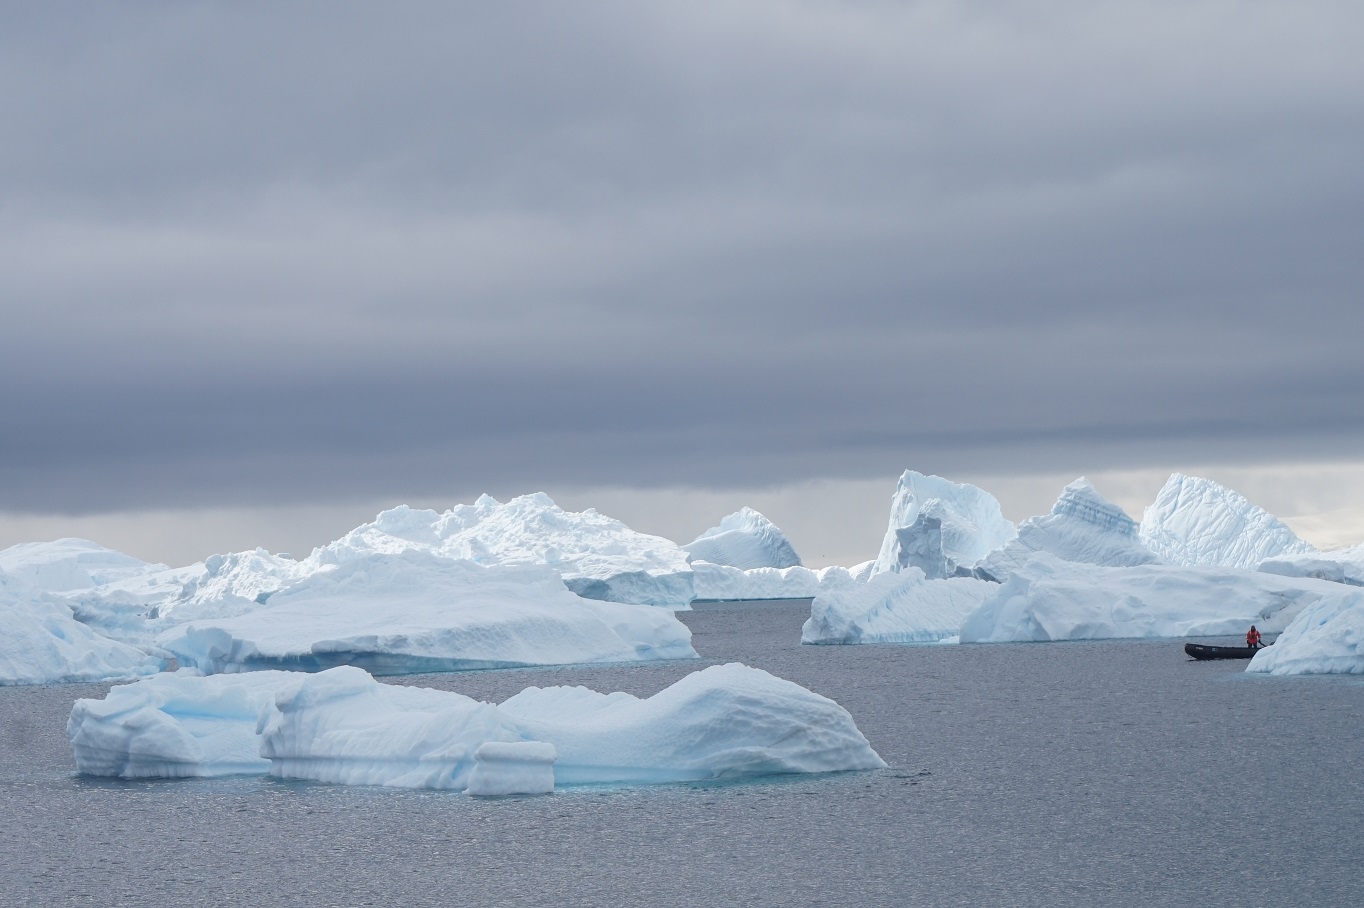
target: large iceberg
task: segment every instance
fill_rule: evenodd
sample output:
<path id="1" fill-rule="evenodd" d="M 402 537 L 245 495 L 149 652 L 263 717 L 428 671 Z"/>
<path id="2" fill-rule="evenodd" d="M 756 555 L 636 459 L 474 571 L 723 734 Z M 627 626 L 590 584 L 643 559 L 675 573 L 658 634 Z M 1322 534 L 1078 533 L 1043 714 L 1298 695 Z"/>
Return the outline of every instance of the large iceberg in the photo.
<path id="1" fill-rule="evenodd" d="M 1029 518 L 1018 525 L 1018 536 L 985 557 L 976 567 L 975 575 L 1000 582 L 1037 552 L 1046 552 L 1066 561 L 1111 566 L 1126 566 L 1162 563 L 1162 559 L 1140 541 L 1138 526 L 1120 507 L 1100 496 L 1091 483 L 1082 477 L 1065 487 L 1048 515 Z"/>
<path id="2" fill-rule="evenodd" d="M 745 507 L 721 520 L 719 525 L 703 532 L 698 538 L 682 547 L 693 561 L 700 561 L 747 570 L 762 568 L 787 568 L 801 565 L 801 559 L 786 536 L 765 516 L 753 509 Z"/>
<path id="3" fill-rule="evenodd" d="M 135 557 L 80 538 L 63 538 L 51 542 L 23 543 L 0 550 L 0 570 L 39 589 L 50 592 L 67 592 L 87 589 L 115 582 L 127 580 L 166 570 L 165 565 L 147 563 Z"/>
<path id="4" fill-rule="evenodd" d="M 451 559 L 469 560 L 481 564 L 540 564 L 554 568 L 574 592 L 591 599 L 681 607 L 693 599 L 692 575 L 686 552 L 673 541 L 640 533 L 592 509 L 581 512 L 564 512 L 544 493 L 534 493 L 502 503 L 484 494 L 474 505 L 461 505 L 443 513 L 400 506 L 385 512 L 336 541 L 315 551 L 306 561 L 316 565 L 341 564 L 363 554 L 391 554 L 416 549 Z"/>
<path id="5" fill-rule="evenodd" d="M 960 642 L 1045 641 L 1083 639 L 1169 637 L 1240 634 L 1254 624 L 1263 632 L 1281 631 L 1304 608 L 1340 590 L 1340 586 L 1323 581 L 1284 578 L 1253 571 L 1208 566 L 1183 568 L 1156 564 L 1127 567 L 1106 567 L 1068 562 L 1040 552 L 1015 571 L 961 626 Z"/>
<path id="6" fill-rule="evenodd" d="M 1258 651 L 1246 671 L 1280 675 L 1293 674 L 1364 674 L 1364 592 L 1351 590 L 1338 592 L 1324 597 L 1301 611 L 1279 636 L 1273 645 Z"/>
<path id="7" fill-rule="evenodd" d="M 496 707 L 452 692 L 382 684 L 360 669 L 346 666 L 315 674 L 268 672 L 200 677 L 182 671 L 113 689 L 104 700 L 77 700 L 67 728 L 81 773 L 126 778 L 163 778 L 269 772 L 275 776 L 336 783 L 467 790 L 474 794 L 534 793 L 580 783 L 636 783 L 739 778 L 761 774 L 821 772 L 885 767 L 845 710 L 832 701 L 757 669 L 731 663 L 695 672 L 648 699 L 622 693 L 602 694 L 580 687 L 528 688 Z"/>
<path id="8" fill-rule="evenodd" d="M 1207 479 L 1175 473 L 1165 483 L 1153 504 L 1146 508 L 1140 528 L 1140 540 L 1169 563 L 1182 566 L 1207 565 L 1255 569 L 1266 559 L 1317 553 L 1313 546 L 1296 536 L 1286 524 L 1233 491 Z"/>
<path id="9" fill-rule="evenodd" d="M 801 642 L 807 644 L 933 643 L 948 640 L 956 636 L 964 619 L 999 588 L 997 584 L 966 577 L 927 579 L 922 569 L 907 567 L 897 573 L 877 574 L 864 583 L 830 587 L 813 600 L 810 618 L 803 624 Z"/>
<path id="10" fill-rule="evenodd" d="M 191 621 L 164 632 L 156 641 L 184 664 L 210 674 L 275 668 L 317 671 L 343 664 L 360 665 L 376 675 L 589 662 L 617 662 L 696 657 L 687 628 L 668 610 L 583 599 L 569 592 L 553 569 L 535 565 L 480 564 L 409 550 L 390 554 L 352 554 L 343 562 L 270 597 L 265 605 L 245 614 L 225 619 Z"/>
<path id="11" fill-rule="evenodd" d="M 134 647 L 106 637 L 76 620 L 70 606 L 58 597 L 23 580 L 0 571 L 0 685 L 60 683 L 123 680 L 151 674 L 165 667 L 165 661 Z"/>
<path id="12" fill-rule="evenodd" d="M 986 491 L 969 484 L 958 484 L 934 475 L 926 476 L 914 471 L 906 471 L 900 478 L 893 499 L 888 527 L 875 567 L 875 573 L 897 572 L 907 567 L 920 568 L 930 580 L 967 573 L 982 558 L 1004 545 L 1017 534 L 1014 525 L 1003 516 L 998 501 Z"/>
<path id="13" fill-rule="evenodd" d="M 728 601 L 814 598 L 822 591 L 856 583 L 858 579 L 850 569 L 837 566 L 815 569 L 798 566 L 786 568 L 758 568 L 747 570 L 697 561 L 693 563 L 695 596 L 697 600 L 719 600 Z"/>

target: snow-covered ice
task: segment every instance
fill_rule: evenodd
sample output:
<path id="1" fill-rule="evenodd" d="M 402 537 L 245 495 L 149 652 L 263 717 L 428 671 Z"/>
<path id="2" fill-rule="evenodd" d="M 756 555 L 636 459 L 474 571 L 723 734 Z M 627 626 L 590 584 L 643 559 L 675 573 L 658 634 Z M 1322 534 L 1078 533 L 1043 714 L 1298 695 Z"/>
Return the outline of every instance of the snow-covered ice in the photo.
<path id="1" fill-rule="evenodd" d="M 772 522 L 755 510 L 745 507 L 723 518 L 718 526 L 708 529 L 693 541 L 683 546 L 693 561 L 701 561 L 748 570 L 759 568 L 787 568 L 801 565 L 801 559 L 788 539 Z"/>
<path id="2" fill-rule="evenodd" d="M 896 572 L 908 567 L 918 567 L 931 579 L 949 577 L 966 572 L 989 553 L 1001 547 L 1016 535 L 1015 526 L 1003 516 L 998 501 L 986 491 L 969 484 L 958 484 L 934 475 L 926 476 L 915 471 L 906 471 L 900 478 L 893 498 L 888 527 L 875 567 L 875 573 Z"/>
<path id="3" fill-rule="evenodd" d="M 1310 554 L 1288 555 L 1267 559 L 1260 564 L 1260 570 L 1285 576 L 1307 577 L 1364 587 L 1364 544 L 1344 549 Z"/>
<path id="4" fill-rule="evenodd" d="M 1164 561 L 1138 538 L 1138 525 L 1120 507 L 1102 497 L 1087 480 L 1082 477 L 1065 487 L 1048 515 L 1030 518 L 1018 525 L 1018 536 L 987 556 L 976 566 L 975 574 L 986 579 L 1002 581 L 1014 570 L 1023 565 L 1034 552 L 1046 552 L 1066 561 L 1111 566 L 1126 566 L 1157 563 Z"/>
<path id="5" fill-rule="evenodd" d="M 798 566 L 786 568 L 758 568 L 747 570 L 697 561 L 692 563 L 696 600 L 748 600 L 813 598 L 822 591 L 855 583 L 856 579 L 849 569 L 837 566 L 815 569 Z"/>
<path id="6" fill-rule="evenodd" d="M 244 773 L 264 774 L 270 762 L 260 756 L 257 726 L 260 713 L 274 698 L 276 691 L 299 676 L 296 672 L 262 671 L 236 675 L 202 676 L 184 669 L 112 688 L 103 700 L 81 699 L 75 702 L 67 727 L 78 771 L 92 775 L 125 778 L 164 778 L 205 777 Z"/>
<path id="7" fill-rule="evenodd" d="M 1250 662 L 1247 671 L 1280 675 L 1295 674 L 1364 674 L 1364 591 L 1342 590 L 1323 598 L 1303 609 L 1278 637 L 1274 644 L 1259 651 Z"/>
<path id="8" fill-rule="evenodd" d="M 1153 565 L 1110 567 L 1072 563 L 1040 552 L 1011 574 L 996 593 L 965 619 L 961 627 L 960 642 L 1044 641 L 1082 639 L 1171 637 L 1242 634 L 1253 624 L 1270 633 L 1282 630 L 1302 609 L 1340 590 L 1340 586 L 1323 581 L 1285 578 L 1236 568 Z"/>
<path id="9" fill-rule="evenodd" d="M 345 667 L 309 676 L 276 696 L 275 708 L 262 717 L 262 754 L 271 758 L 271 775 L 344 784 L 370 784 L 460 790 L 468 786 L 479 748 L 489 742 L 539 741 L 554 746 L 554 784 L 659 782 L 736 778 L 765 774 L 880 768 L 884 766 L 845 710 L 830 700 L 757 669 L 733 664 L 702 669 L 645 700 L 624 693 L 602 694 L 583 688 L 530 688 L 495 707 L 454 693 L 380 684 L 357 669 Z"/>
<path id="10" fill-rule="evenodd" d="M 966 577 L 927 579 L 921 569 L 907 566 L 898 573 L 877 574 L 864 583 L 843 585 L 823 591 L 812 603 L 811 616 L 802 627 L 802 644 L 929 643 L 942 642 L 956 637 L 964 619 L 999 588 L 997 584 Z"/>
<path id="11" fill-rule="evenodd" d="M 555 789 L 554 766 L 558 753 L 552 744 L 536 741 L 498 742 L 490 741 L 481 745 L 474 754 L 475 762 L 468 781 L 467 793 L 473 796 L 495 797 L 500 796 L 550 793 Z"/>
<path id="12" fill-rule="evenodd" d="M 1146 508 L 1140 528 L 1141 541 L 1171 564 L 1182 566 L 1207 565 L 1255 569 L 1266 559 L 1286 556 L 1315 554 L 1316 549 L 1300 538 L 1284 523 L 1235 492 L 1207 479 L 1175 473 L 1165 483 L 1153 504 Z"/>
<path id="13" fill-rule="evenodd" d="M 167 566 L 144 562 L 130 555 L 108 548 L 86 539 L 64 538 L 49 542 L 23 543 L 0 550 L 0 570 L 37 588 L 50 592 L 66 592 L 87 589 L 117 581 L 123 581 L 165 570 Z"/>
<path id="14" fill-rule="evenodd" d="M 63 683 L 124 680 L 154 673 L 165 667 L 165 661 L 136 648 L 104 636 L 76 620 L 70 606 L 60 597 L 32 585 L 24 579 L 0 572 L 0 685 Z"/>
<path id="15" fill-rule="evenodd" d="M 391 554 L 352 554 L 332 570 L 319 572 L 272 597 L 259 609 L 228 619 L 194 621 L 169 629 L 157 641 L 184 664 L 209 673 L 279 668 L 315 671 L 343 664 L 359 665 L 377 674 L 389 674 L 590 662 L 617 662 L 696 657 L 687 628 L 669 610 L 582 599 L 568 591 L 552 569 L 538 565 L 479 564 L 409 550 Z"/>

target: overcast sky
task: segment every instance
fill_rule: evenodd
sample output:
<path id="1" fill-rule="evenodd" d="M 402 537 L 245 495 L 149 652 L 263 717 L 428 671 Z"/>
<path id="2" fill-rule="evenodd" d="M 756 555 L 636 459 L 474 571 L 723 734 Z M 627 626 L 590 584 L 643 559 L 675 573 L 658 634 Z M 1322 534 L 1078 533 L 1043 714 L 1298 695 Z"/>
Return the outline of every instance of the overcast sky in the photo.
<path id="1" fill-rule="evenodd" d="M 660 527 L 737 497 L 782 499 L 787 521 L 834 530 L 840 490 L 879 489 L 874 537 L 901 469 L 1047 485 L 1081 473 L 1145 477 L 1206 464 L 1320 486 L 1322 462 L 1363 487 L 1364 340 L 1364 5 L 1354 2 L 838 3 L 832 2 L 652 2 L 31 4 L 0 16 L 0 536 L 111 526 L 131 514 L 175 539 L 142 557 L 218 545 L 232 519 L 241 538 L 325 512 L 342 532 L 353 514 L 401 501 L 448 506 L 487 490 L 501 497 L 539 489 Z"/>

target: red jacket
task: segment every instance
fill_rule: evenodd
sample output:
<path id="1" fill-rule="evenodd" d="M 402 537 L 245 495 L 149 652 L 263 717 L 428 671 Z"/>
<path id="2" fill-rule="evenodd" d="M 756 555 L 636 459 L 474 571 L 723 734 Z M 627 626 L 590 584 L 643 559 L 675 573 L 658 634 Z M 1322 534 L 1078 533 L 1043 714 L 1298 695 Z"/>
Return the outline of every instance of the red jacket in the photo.
<path id="1" fill-rule="evenodd" d="M 1257 629 L 1252 628 L 1246 635 L 1247 646 L 1255 646 L 1259 643 L 1261 636 Z"/>

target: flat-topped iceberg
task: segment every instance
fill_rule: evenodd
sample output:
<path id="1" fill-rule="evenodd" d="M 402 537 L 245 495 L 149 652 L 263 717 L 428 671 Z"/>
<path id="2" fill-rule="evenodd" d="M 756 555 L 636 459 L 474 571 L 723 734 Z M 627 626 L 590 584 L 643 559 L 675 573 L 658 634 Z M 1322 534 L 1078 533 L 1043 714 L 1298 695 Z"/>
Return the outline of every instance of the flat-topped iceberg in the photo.
<path id="1" fill-rule="evenodd" d="M 908 567 L 897 573 L 877 574 L 866 582 L 829 588 L 814 599 L 810 618 L 803 624 L 801 642 L 807 644 L 936 643 L 956 637 L 964 619 L 999 588 L 996 584 L 973 578 L 949 578 L 927 579 L 921 569 Z"/>
<path id="2" fill-rule="evenodd" d="M 647 699 L 621 693 L 602 694 L 580 687 L 529 688 L 496 706 L 452 692 L 384 684 L 349 665 L 315 674 L 268 672 L 201 677 L 180 671 L 111 690 L 105 700 L 79 700 L 66 727 L 81 773 L 126 778 L 168 778 L 266 772 L 278 777 L 337 783 L 463 790 L 482 795 L 535 793 L 579 783 L 645 783 L 881 768 L 885 767 L 846 711 L 832 701 L 758 669 L 734 664 L 704 668 Z"/>
<path id="3" fill-rule="evenodd" d="M 1037 552 L 1045 552 L 1066 561 L 1111 566 L 1126 566 L 1162 563 L 1162 559 L 1138 539 L 1138 525 L 1120 507 L 1102 497 L 1087 480 L 1082 477 L 1065 487 L 1048 515 L 1029 518 L 1018 525 L 1018 536 L 984 558 L 975 568 L 976 576 L 1000 582 Z"/>
<path id="4" fill-rule="evenodd" d="M 134 647 L 103 636 L 75 619 L 70 606 L 60 598 L 6 573 L 0 573 L 0 685 L 64 683 L 122 680 L 148 675 L 165 668 L 165 661 Z"/>
<path id="5" fill-rule="evenodd" d="M 857 579 L 849 569 L 837 566 L 814 570 L 799 566 L 784 568 L 758 568 L 747 570 L 697 561 L 692 563 L 696 600 L 760 600 L 813 598 L 822 591 L 855 583 Z"/>
<path id="6" fill-rule="evenodd" d="M 394 553 L 353 555 L 330 571 L 322 571 L 271 597 L 261 608 L 233 618 L 193 621 L 169 629 L 157 641 L 183 664 L 210 674 L 274 668 L 316 671 L 343 664 L 360 665 L 376 675 L 589 662 L 617 662 L 696 657 L 687 628 L 668 610 L 583 599 L 568 591 L 552 568 L 533 565 L 481 565 L 411 550 Z"/>
<path id="7" fill-rule="evenodd" d="M 1284 578 L 1253 571 L 1206 566 L 1181 568 L 1164 565 L 1109 567 L 1071 563 L 1040 552 L 1019 568 L 961 625 L 960 642 L 1044 641 L 1086 639 L 1172 637 L 1241 634 L 1254 624 L 1263 632 L 1279 632 L 1303 609 L 1341 588 L 1323 581 Z"/>
<path id="8" fill-rule="evenodd" d="M 1279 675 L 1296 674 L 1364 674 L 1364 591 L 1344 590 L 1325 597 L 1303 609 L 1279 636 L 1273 645 L 1260 650 L 1250 662 L 1247 671 Z"/>
<path id="9" fill-rule="evenodd" d="M 1256 569 L 1265 559 L 1316 553 L 1316 549 L 1300 538 L 1284 523 L 1235 492 L 1207 479 L 1175 473 L 1165 483 L 1153 504 L 1146 508 L 1140 528 L 1140 541 L 1171 564 L 1182 566 L 1207 565 Z"/>
<path id="10" fill-rule="evenodd" d="M 565 512 L 542 492 L 500 502 L 484 494 L 474 505 L 461 505 L 443 513 L 400 507 L 381 513 L 374 521 L 315 551 L 306 561 L 319 566 L 345 563 L 358 556 L 420 550 L 449 559 L 469 560 L 480 564 L 546 565 L 556 570 L 572 590 L 587 598 L 654 605 L 685 606 L 693 599 L 692 576 L 686 552 L 673 541 L 640 533 L 592 509 L 581 512 Z"/>
<path id="11" fill-rule="evenodd" d="M 953 483 L 941 477 L 906 471 L 900 478 L 893 498 L 888 527 L 875 567 L 875 573 L 896 572 L 908 567 L 919 568 L 930 580 L 966 573 L 980 560 L 1012 539 L 1016 533 L 1014 525 L 1003 516 L 998 501 L 986 491 L 972 485 Z"/>
<path id="12" fill-rule="evenodd" d="M 690 543 L 682 546 L 693 562 L 700 561 L 747 570 L 759 568 L 787 568 L 801 565 L 801 559 L 788 539 L 772 522 L 755 510 L 745 507 L 723 518 L 718 526 L 708 529 Z"/>
<path id="13" fill-rule="evenodd" d="M 1355 586 L 1364 586 L 1364 544 L 1344 549 L 1310 554 L 1286 555 L 1267 559 L 1260 564 L 1260 571 L 1287 576 L 1315 578 Z"/>
<path id="14" fill-rule="evenodd" d="M 133 556 L 108 548 L 86 539 L 68 537 L 49 542 L 23 543 L 0 550 L 0 570 L 39 589 L 50 592 L 65 592 L 88 589 L 113 582 L 127 580 L 166 570 L 165 565 L 147 563 Z"/>

